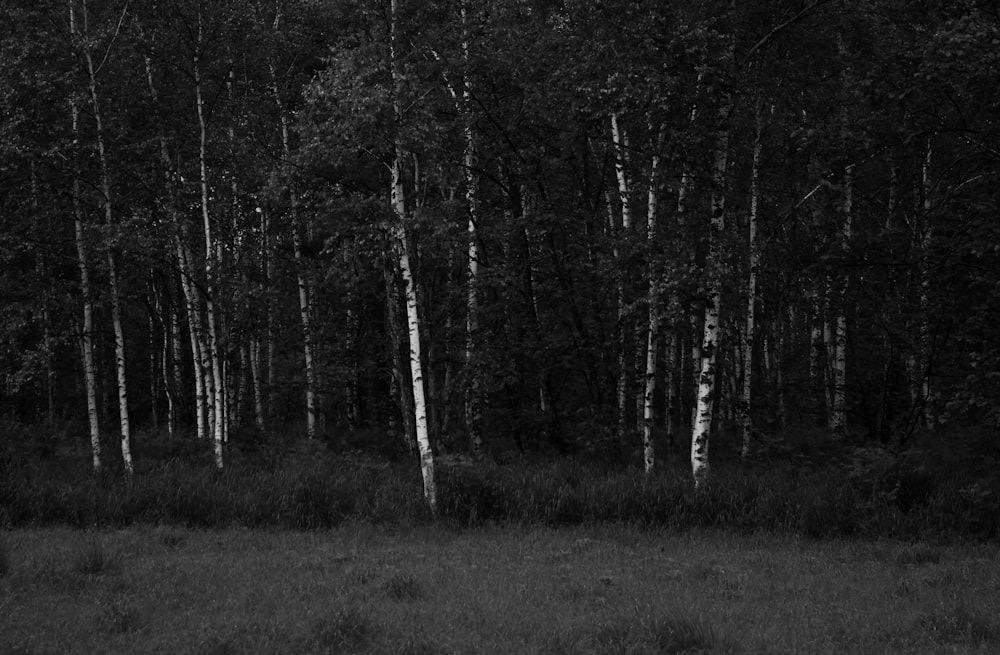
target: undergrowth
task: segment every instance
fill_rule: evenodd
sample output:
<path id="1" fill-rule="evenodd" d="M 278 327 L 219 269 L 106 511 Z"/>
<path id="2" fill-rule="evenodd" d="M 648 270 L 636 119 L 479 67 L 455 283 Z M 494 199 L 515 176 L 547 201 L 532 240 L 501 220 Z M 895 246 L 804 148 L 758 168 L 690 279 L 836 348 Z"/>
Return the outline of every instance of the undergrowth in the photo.
<path id="1" fill-rule="evenodd" d="M 715 528 L 745 532 L 762 531 L 799 534 L 816 538 L 852 536 L 918 539 L 993 538 L 1000 536 L 1000 483 L 994 478 L 957 476 L 872 449 L 854 449 L 854 457 L 843 457 L 840 464 L 821 466 L 777 460 L 744 467 L 734 463 L 714 467 L 708 486 L 695 492 L 687 470 L 666 464 L 649 476 L 634 466 L 586 462 L 579 459 L 511 459 L 505 462 L 443 464 L 438 469 L 439 519 L 459 528 L 490 524 L 573 525 L 611 522 L 672 529 Z M 225 471 L 216 471 L 208 460 L 186 457 L 141 460 L 131 482 L 118 473 L 90 474 L 81 462 L 72 467 L 64 460 L 21 457 L 0 465 L 0 527 L 59 524 L 77 527 L 122 526 L 138 523 L 202 528 L 236 526 L 322 530 L 349 521 L 401 524 L 427 523 L 433 520 L 423 500 L 419 466 L 406 462 L 389 463 L 356 451 L 336 454 L 317 442 L 293 444 L 282 452 L 269 453 L 267 459 L 233 456 Z"/>

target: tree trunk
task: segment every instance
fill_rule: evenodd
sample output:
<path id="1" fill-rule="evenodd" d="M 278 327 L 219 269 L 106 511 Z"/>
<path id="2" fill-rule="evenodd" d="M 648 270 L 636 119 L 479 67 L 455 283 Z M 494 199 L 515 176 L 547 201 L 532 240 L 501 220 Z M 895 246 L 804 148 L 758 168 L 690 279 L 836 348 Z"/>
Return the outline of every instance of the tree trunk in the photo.
<path id="1" fill-rule="evenodd" d="M 93 468 L 95 473 L 99 473 L 102 467 L 101 454 L 100 424 L 97 400 L 96 372 L 94 359 L 93 336 L 93 303 L 89 268 L 84 233 L 81 200 L 79 152 L 74 150 L 74 169 L 72 199 L 76 245 L 80 278 L 81 293 L 83 300 L 83 320 L 81 345 Z M 74 99 L 71 103 L 71 116 L 74 145 L 79 149 L 79 109 Z M 76 25 L 73 0 L 69 0 L 70 39 L 76 38 Z"/>
<path id="2" fill-rule="evenodd" d="M 396 274 L 387 261 L 383 267 L 383 272 L 386 290 L 387 320 L 392 354 L 392 374 L 390 396 L 396 400 L 403 424 L 403 438 L 411 455 L 418 454 L 413 396 L 408 378 L 410 375 L 408 366 L 402 356 L 403 341 L 402 332 L 402 324 L 398 304 L 401 295 Z"/>
<path id="3" fill-rule="evenodd" d="M 918 238 L 920 287 L 919 294 L 919 349 L 920 397 L 922 404 L 922 417 L 925 428 L 934 429 L 935 415 L 932 400 L 931 369 L 931 336 L 929 312 L 930 308 L 930 288 L 931 284 L 929 255 L 933 229 L 930 217 L 932 206 L 931 168 L 933 152 L 933 140 L 929 137 L 926 142 L 924 159 L 921 170 L 921 185 L 922 205 L 917 225 L 919 231 Z"/>
<path id="4" fill-rule="evenodd" d="M 460 9 L 462 44 L 463 84 L 460 96 L 454 88 L 452 92 L 462 119 L 464 144 L 462 168 L 464 173 L 466 199 L 468 207 L 467 248 L 468 253 L 466 306 L 467 310 L 465 356 L 466 386 L 464 396 L 465 423 L 473 456 L 479 459 L 482 455 L 482 370 L 477 358 L 479 318 L 478 294 L 479 278 L 478 225 L 480 218 L 480 189 L 477 168 L 478 162 L 474 126 L 469 45 L 468 11 L 467 0 L 461 0 Z"/>
<path id="5" fill-rule="evenodd" d="M 709 249 L 705 269 L 708 280 L 708 300 L 705 307 L 701 361 L 695 423 L 692 432 L 691 457 L 692 471 L 696 488 L 701 488 L 707 481 L 709 470 L 708 452 L 714 405 L 717 351 L 719 346 L 722 274 L 720 269 L 724 265 L 722 249 L 722 235 L 725 228 L 726 186 L 726 177 L 729 137 L 729 117 L 732 101 L 728 93 L 724 93 L 719 110 L 718 142 L 714 157 L 712 176 L 711 225 Z"/>
<path id="6" fill-rule="evenodd" d="M 846 275 L 840 282 L 839 294 L 834 329 L 834 350 L 832 366 L 832 399 L 830 428 L 836 435 L 843 435 L 846 430 L 846 359 L 847 341 L 846 296 L 848 283 Z M 841 250 L 846 253 L 852 233 L 853 195 L 853 165 L 848 165 L 844 171 L 842 212 L 844 213 L 841 237 Z"/>
<path id="7" fill-rule="evenodd" d="M 151 418 L 153 430 L 159 429 L 159 414 L 158 409 L 159 397 L 158 352 L 155 327 L 157 320 L 162 320 L 162 308 L 156 291 L 154 277 L 150 275 L 150 305 L 151 309 L 147 318 L 149 341 L 148 347 L 149 367 L 149 383 Z"/>
<path id="8" fill-rule="evenodd" d="M 211 367 L 214 415 L 213 436 L 214 463 L 217 469 L 222 470 L 224 466 L 223 455 L 223 447 L 225 431 L 225 381 L 223 377 L 222 362 L 219 351 L 218 329 L 214 298 L 216 287 L 216 254 L 212 234 L 209 201 L 207 170 L 207 134 L 201 85 L 200 57 L 202 41 L 202 22 L 200 12 L 198 16 L 197 48 L 193 63 L 194 79 L 199 130 L 199 165 L 201 196 L 201 210 L 204 228 L 205 246 L 206 295 L 205 302 L 209 356 Z"/>
<path id="9" fill-rule="evenodd" d="M 173 438 L 176 434 L 177 424 L 177 404 L 175 396 L 179 388 L 173 385 L 176 362 L 176 353 L 175 346 L 179 342 L 179 338 L 175 341 L 173 337 L 173 331 L 175 310 L 168 294 L 165 296 L 164 311 L 166 315 L 161 314 L 161 330 L 163 335 L 160 366 L 161 379 L 167 403 L 167 425 L 168 435 Z"/>
<path id="10" fill-rule="evenodd" d="M 400 271 L 404 284 L 410 352 L 410 365 L 413 388 L 415 425 L 420 458 L 425 498 L 433 515 L 437 516 L 437 497 L 434 470 L 434 455 L 429 441 L 421 357 L 420 324 L 415 282 L 409 259 L 409 241 L 406 230 L 407 210 L 402 168 L 405 155 L 402 134 L 402 97 L 403 70 L 400 58 L 398 28 L 398 0 L 391 0 L 390 11 L 390 63 L 392 78 L 392 96 L 395 133 L 394 142 L 394 155 L 391 167 L 391 202 L 395 215 L 392 227 L 392 234 Z"/>
<path id="11" fill-rule="evenodd" d="M 645 364 L 645 381 L 643 399 L 643 449 L 644 469 L 647 474 L 652 473 L 655 465 L 655 451 L 653 438 L 654 416 L 654 404 L 656 387 L 658 343 L 660 328 L 659 293 L 659 280 L 652 260 L 658 217 L 658 197 L 660 170 L 660 158 L 659 151 L 665 138 L 662 129 L 653 143 L 654 150 L 651 164 L 647 200 L 647 243 L 649 247 L 649 282 L 647 299 L 648 313 L 648 325 Z"/>
<path id="12" fill-rule="evenodd" d="M 255 338 L 250 340 L 250 353 L 249 362 L 253 392 L 255 425 L 260 432 L 265 430 L 263 396 L 261 386 L 262 382 L 261 369 L 261 344 L 259 339 Z"/>
<path id="13" fill-rule="evenodd" d="M 760 256 L 757 235 L 757 224 L 759 200 L 759 174 L 762 140 L 761 110 L 758 106 L 756 120 L 756 132 L 753 150 L 750 208 L 748 220 L 749 269 L 748 278 L 747 312 L 742 357 L 743 380 L 740 407 L 741 429 L 742 437 L 741 456 L 744 461 L 749 458 L 751 450 L 752 428 L 752 401 L 753 355 L 755 340 L 755 325 L 757 293 L 757 280 Z"/>
<path id="14" fill-rule="evenodd" d="M 116 256 L 110 240 L 107 247 L 107 257 L 112 319 L 115 341 L 115 355 L 122 457 L 126 475 L 131 477 L 133 470 L 131 451 L 130 422 L 128 403 L 125 344 L 121 313 L 120 296 Z M 97 86 L 96 73 L 91 52 L 89 46 L 84 46 L 84 54 L 87 67 L 92 110 L 95 123 L 101 179 L 101 190 L 106 224 L 109 230 L 108 238 L 113 237 L 110 233 L 114 225 L 110 185 L 110 177 L 104 140 L 104 133 Z M 82 6 L 84 17 L 84 40 L 89 39 L 89 34 L 87 2 L 83 0 Z"/>
<path id="15" fill-rule="evenodd" d="M 305 274 L 302 252 L 301 229 L 297 198 L 293 180 L 288 178 L 290 207 L 292 218 L 293 254 L 296 263 L 300 316 L 303 332 L 303 352 L 305 364 L 306 385 L 307 433 L 309 440 L 316 437 L 317 412 L 316 407 L 316 382 L 311 314 L 310 290 Z M 279 90 L 276 72 L 273 62 L 268 61 L 271 83 L 271 90 L 278 110 L 281 129 L 283 155 L 286 163 L 290 162 L 291 154 L 289 126 L 287 112 Z"/>
<path id="16" fill-rule="evenodd" d="M 627 138 L 620 123 L 620 116 L 616 113 L 612 113 L 610 121 L 615 157 L 615 166 L 618 194 L 621 207 L 621 228 L 615 242 L 614 256 L 616 260 L 618 283 L 617 327 L 619 336 L 618 347 L 616 399 L 617 413 L 617 435 L 620 448 L 627 444 L 629 429 L 627 403 L 629 379 L 627 357 L 629 350 L 626 336 L 628 335 L 627 286 L 625 265 L 627 242 L 631 229 L 632 222 L 630 200 L 631 195 L 627 173 Z M 612 218 L 612 230 L 615 231 L 616 221 Z"/>

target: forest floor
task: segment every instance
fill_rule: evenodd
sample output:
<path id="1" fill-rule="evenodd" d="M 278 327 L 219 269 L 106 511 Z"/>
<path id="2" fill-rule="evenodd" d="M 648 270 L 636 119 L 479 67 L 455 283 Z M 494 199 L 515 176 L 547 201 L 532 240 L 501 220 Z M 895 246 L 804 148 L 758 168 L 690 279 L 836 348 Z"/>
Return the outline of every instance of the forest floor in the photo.
<path id="1" fill-rule="evenodd" d="M 910 653 L 1000 653 L 1000 548 L 995 544 L 934 545 L 879 541 L 814 541 L 791 537 L 710 532 L 675 534 L 617 526 L 548 529 L 499 526 L 465 531 L 433 526 L 393 528 L 357 524 L 310 533 L 250 530 L 197 531 L 156 526 L 89 532 L 55 528 L 10 531 L 0 535 L 6 564 L 0 567 L 0 653 L 382 653 L 431 655 L 441 653 Z"/>

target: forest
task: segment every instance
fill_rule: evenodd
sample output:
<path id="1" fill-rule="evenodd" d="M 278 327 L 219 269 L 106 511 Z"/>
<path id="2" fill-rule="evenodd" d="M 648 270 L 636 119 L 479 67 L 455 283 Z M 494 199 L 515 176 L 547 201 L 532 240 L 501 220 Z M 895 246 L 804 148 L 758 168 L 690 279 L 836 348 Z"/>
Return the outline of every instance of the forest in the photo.
<path id="1" fill-rule="evenodd" d="M 868 505 L 876 486 L 905 512 L 961 472 L 950 491 L 984 521 L 1000 502 L 994 467 L 1000 454 L 1000 219 L 1000 7 L 988 0 L 827 0 L 642 2 L 635 0 L 482 0 L 343 2 L 304 0 L 5 0 L 0 3 L 0 373 L 0 416 L 6 476 L 0 524 L 37 520 L 39 506 L 25 500 L 52 470 L 138 481 L 173 461 L 191 461 L 200 485 L 217 485 L 209 471 L 296 457 L 304 467 L 332 454 L 369 466 L 400 463 L 421 476 L 422 496 L 433 514 L 443 505 L 467 518 L 490 507 L 453 509 L 496 473 L 502 490 L 528 483 L 498 463 L 591 462 L 687 489 L 710 488 L 710 462 L 760 492 L 755 475 L 788 472 L 792 490 L 814 469 L 842 471 Z M 973 532 L 996 534 L 996 517 Z"/>

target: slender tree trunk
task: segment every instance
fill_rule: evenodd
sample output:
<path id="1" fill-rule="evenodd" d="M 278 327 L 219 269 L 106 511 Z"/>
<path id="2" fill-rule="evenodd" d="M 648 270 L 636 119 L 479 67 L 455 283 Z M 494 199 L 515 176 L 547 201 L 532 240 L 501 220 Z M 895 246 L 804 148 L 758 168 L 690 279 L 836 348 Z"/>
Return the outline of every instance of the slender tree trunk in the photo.
<path id="1" fill-rule="evenodd" d="M 829 430 L 834 431 L 834 369 L 836 353 L 835 343 L 836 335 L 836 319 L 835 314 L 833 280 L 827 275 L 826 282 L 826 288 L 824 292 L 823 345 L 824 381 L 824 391 L 826 418 L 826 423 Z"/>
<path id="2" fill-rule="evenodd" d="M 211 431 L 211 422 L 208 398 L 209 387 L 206 372 L 206 363 L 203 328 L 201 318 L 201 312 L 198 292 L 191 277 L 192 266 L 190 254 L 183 242 L 183 230 L 178 226 L 175 233 L 175 244 L 180 272 L 182 290 L 185 300 L 192 359 L 192 368 L 195 384 L 196 435 L 199 440 L 207 437 L 207 433 Z"/>
<path id="3" fill-rule="evenodd" d="M 654 148 L 651 165 L 647 198 L 647 243 L 649 247 L 649 284 L 647 297 L 648 315 L 648 325 L 645 364 L 645 381 L 643 399 L 643 438 L 644 470 L 648 474 L 653 471 L 655 464 L 655 451 L 653 438 L 655 393 L 656 389 L 658 340 L 660 331 L 659 282 L 655 267 L 652 261 L 658 218 L 658 199 L 660 168 L 660 157 L 659 153 L 664 137 L 662 129 L 653 144 Z"/>
<path id="4" fill-rule="evenodd" d="M 725 227 L 726 199 L 726 174 L 728 159 L 729 131 L 729 118 L 732 100 L 727 92 L 723 92 L 718 118 L 719 124 L 718 141 L 714 157 L 712 176 L 711 220 L 710 243 L 705 269 L 708 280 L 708 301 L 705 307 L 700 372 L 695 422 L 692 432 L 691 459 L 692 471 L 696 488 L 701 488 L 707 480 L 709 471 L 709 441 L 713 417 L 717 354 L 719 345 L 722 277 L 720 269 L 723 265 L 722 237 Z"/>
<path id="5" fill-rule="evenodd" d="M 922 410 L 922 419 L 926 428 L 934 429 L 935 415 L 932 399 L 931 370 L 931 336 L 929 312 L 930 308 L 930 288 L 931 284 L 929 255 L 933 230 L 931 221 L 932 199 L 931 169 L 933 153 L 933 140 L 929 137 L 926 142 L 924 158 L 921 171 L 921 184 L 922 206 L 917 226 L 919 231 L 918 235 L 920 288 L 919 295 L 919 364 Z"/>
<path id="6" fill-rule="evenodd" d="M 409 251 L 409 239 L 406 231 L 407 209 L 402 167 L 404 162 L 402 99 L 403 70 L 399 48 L 398 4 L 400 0 L 391 0 L 390 11 L 390 63 L 392 78 L 392 96 L 395 133 L 394 142 L 394 155 L 391 167 L 391 204 L 395 214 L 392 226 L 392 235 L 399 267 L 404 286 L 410 351 L 410 366 L 413 388 L 415 426 L 420 458 L 425 498 L 433 515 L 437 516 L 437 495 L 434 471 L 434 456 L 428 436 L 427 419 L 421 352 L 421 331 L 416 290 L 416 284 L 410 264 Z"/>
<path id="7" fill-rule="evenodd" d="M 305 275 L 302 251 L 301 232 L 302 228 L 298 210 L 297 196 L 293 180 L 289 179 L 290 210 L 292 214 L 293 255 L 296 263 L 300 316 L 303 332 L 303 352 L 305 363 L 306 385 L 307 433 L 309 439 L 316 438 L 317 411 L 316 406 L 316 380 L 314 358 L 314 349 L 311 318 L 310 288 Z M 273 62 L 269 61 L 268 65 L 271 78 L 271 90 L 278 109 L 281 128 L 283 156 L 288 163 L 291 158 L 290 136 L 288 118 L 284 103 L 280 95 L 276 72 Z"/>
<path id="8" fill-rule="evenodd" d="M 847 340 L 846 301 L 847 280 L 846 275 L 840 284 L 834 328 L 834 347 L 832 371 L 832 399 L 830 429 L 836 434 L 843 435 L 846 430 L 846 362 Z M 852 233 L 853 193 L 853 164 L 844 169 L 843 194 L 843 220 L 841 238 L 841 250 L 846 253 Z"/>
<path id="9" fill-rule="evenodd" d="M 386 291 L 387 319 L 392 353 L 392 373 L 390 395 L 396 400 L 403 423 L 403 438 L 411 455 L 416 455 L 418 451 L 413 396 L 408 378 L 410 374 L 408 366 L 402 356 L 403 342 L 403 325 L 398 305 L 401 294 L 396 273 L 387 261 L 383 267 Z"/>
<path id="10" fill-rule="evenodd" d="M 467 244 L 468 260 L 467 267 L 465 369 L 466 386 L 464 394 L 464 417 L 472 455 L 478 459 L 482 456 L 482 373 L 477 359 L 479 312 L 478 296 L 479 278 L 478 225 L 480 218 L 480 188 L 477 167 L 478 163 L 477 150 L 474 128 L 467 0 L 462 0 L 460 7 L 463 73 L 461 90 L 448 86 L 462 120 L 464 146 L 462 166 L 465 183 L 465 192 L 468 209 Z M 450 388 L 446 380 L 445 388 Z"/>
<path id="11" fill-rule="evenodd" d="M 163 336 L 161 353 L 160 368 L 161 379 L 167 403 L 167 429 L 169 437 L 176 436 L 177 420 L 177 404 L 175 398 L 175 394 L 178 388 L 173 385 L 174 377 L 174 368 L 176 364 L 176 354 L 172 332 L 174 309 L 167 295 L 164 305 L 165 316 L 161 313 L 161 329 Z"/>
<path id="12" fill-rule="evenodd" d="M 149 385 L 152 428 L 155 430 L 159 428 L 159 414 L 158 409 L 159 399 L 158 352 L 155 327 L 158 319 L 162 321 L 162 308 L 156 291 L 154 277 L 150 275 L 150 304 L 152 308 L 148 316 L 149 348 Z"/>
<path id="13" fill-rule="evenodd" d="M 121 451 L 126 475 L 131 477 L 133 470 L 131 451 L 130 422 L 128 403 L 125 344 L 121 313 L 119 284 L 116 258 L 113 247 L 109 240 L 107 254 L 112 320 L 115 339 L 115 355 L 118 393 L 119 416 L 121 435 Z M 95 69 L 89 45 L 83 49 L 87 67 L 92 110 L 95 123 L 101 179 L 101 188 L 105 218 L 108 229 L 112 230 L 114 225 L 109 173 Z M 84 26 L 84 39 L 89 39 L 87 1 L 83 0 Z"/>
<path id="14" fill-rule="evenodd" d="M 261 207 L 261 226 L 263 257 L 263 272 L 265 277 L 266 309 L 265 345 L 264 343 L 266 377 L 264 382 L 265 388 L 262 393 L 264 405 L 263 414 L 266 420 L 271 420 L 273 409 L 273 397 L 276 347 L 275 328 L 276 313 L 273 288 L 275 273 L 274 255 L 271 245 L 269 221 L 267 207 Z"/>
<path id="15" fill-rule="evenodd" d="M 259 339 L 255 338 L 250 340 L 250 353 L 249 362 L 253 392 L 255 425 L 260 432 L 265 430 L 263 396 L 261 386 L 262 381 L 261 370 L 261 344 Z"/>
<path id="16" fill-rule="evenodd" d="M 743 380 L 740 406 L 742 442 L 741 456 L 745 461 L 749 458 L 751 450 L 752 428 L 752 401 L 753 355 L 755 340 L 755 325 L 757 293 L 757 280 L 760 256 L 757 235 L 757 224 L 759 200 L 759 174 L 762 140 L 761 111 L 758 107 L 756 118 L 757 122 L 751 175 L 751 193 L 748 226 L 749 263 L 747 309 L 742 358 Z"/>
<path id="17" fill-rule="evenodd" d="M 93 468 L 95 473 L 99 473 L 102 467 L 101 454 L 100 421 L 97 400 L 97 389 L 93 342 L 93 303 L 87 252 L 83 224 L 83 215 L 81 200 L 79 153 L 74 150 L 74 169 L 72 199 L 76 245 L 80 278 L 81 293 L 83 300 L 83 320 L 81 345 Z M 71 99 L 71 116 L 74 145 L 79 149 L 79 109 L 75 101 Z M 69 0 L 70 37 L 76 39 L 76 23 L 73 5 L 74 0 Z"/>
<path id="18" fill-rule="evenodd" d="M 223 377 L 222 362 L 219 350 L 218 329 L 214 298 L 217 280 L 215 245 L 212 236 L 212 227 L 209 206 L 207 167 L 207 133 L 201 82 L 200 55 L 202 48 L 202 22 L 200 12 L 198 17 L 197 50 L 193 62 L 194 78 L 199 129 L 199 164 L 201 195 L 201 210 L 204 228 L 205 244 L 205 266 L 207 291 L 205 301 L 209 356 L 211 364 L 214 415 L 213 436 L 214 461 L 217 469 L 222 470 L 224 466 L 223 449 L 225 430 L 225 381 Z"/>
<path id="19" fill-rule="evenodd" d="M 627 286 L 624 261 L 626 257 L 625 251 L 632 224 L 629 182 L 627 172 L 627 138 L 620 123 L 620 116 L 614 112 L 610 119 L 613 145 L 615 153 L 615 167 L 619 200 L 621 207 L 621 230 L 617 239 L 614 255 L 616 260 L 618 283 L 618 307 L 617 324 L 619 337 L 617 366 L 618 370 L 616 391 L 617 411 L 617 436 L 620 447 L 626 445 L 629 433 L 627 404 L 629 376 L 628 372 L 627 355 L 629 351 L 626 335 L 628 335 Z M 616 221 L 612 220 L 612 229 Z"/>
<path id="20" fill-rule="evenodd" d="M 664 427 L 666 440 L 670 450 L 674 447 L 676 436 L 676 420 L 678 400 L 677 391 L 678 380 L 682 379 L 682 375 L 678 374 L 678 351 L 682 343 L 675 327 L 671 326 L 664 334 L 664 349 L 666 357 L 664 376 Z M 669 312 L 675 313 L 680 304 L 671 303 Z"/>

